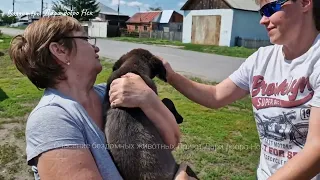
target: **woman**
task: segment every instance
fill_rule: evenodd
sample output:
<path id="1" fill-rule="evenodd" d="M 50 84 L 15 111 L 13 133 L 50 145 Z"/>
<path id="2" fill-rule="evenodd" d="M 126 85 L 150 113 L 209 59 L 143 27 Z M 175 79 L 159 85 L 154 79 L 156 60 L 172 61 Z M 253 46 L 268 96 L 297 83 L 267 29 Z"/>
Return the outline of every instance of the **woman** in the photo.
<path id="1" fill-rule="evenodd" d="M 9 51 L 10 56 L 19 71 L 28 77 L 31 82 L 39 89 L 44 89 L 44 93 L 40 101 L 30 114 L 26 125 L 27 161 L 34 171 L 36 179 L 79 179 L 110 179 L 114 180 L 122 179 L 105 147 L 105 139 L 103 131 L 103 115 L 102 102 L 105 92 L 105 84 L 94 85 L 97 76 L 102 70 L 98 54 L 99 48 L 95 46 L 95 41 L 88 40 L 84 30 L 79 22 L 68 16 L 42 18 L 28 26 L 23 34 L 13 38 Z M 113 84 L 119 91 L 113 91 L 112 96 L 124 100 L 122 105 L 134 107 L 140 107 L 155 124 L 167 145 L 174 148 L 178 144 L 180 135 L 179 128 L 173 116 L 153 91 L 145 85 L 140 77 L 127 75 L 127 79 Z M 130 89 L 125 88 L 125 83 L 130 83 Z M 117 95 L 125 92 L 125 97 Z M 118 103 L 119 99 L 113 101 Z"/>
<path id="2" fill-rule="evenodd" d="M 271 42 L 276 45 L 261 48 L 250 56 L 238 69 L 222 82 L 214 86 L 201 84 L 192 81 L 174 72 L 168 62 L 164 61 L 168 74 L 168 82 L 175 88 L 191 100 L 201 105 L 211 108 L 219 108 L 225 106 L 250 94 L 261 143 L 261 154 L 257 174 L 257 179 L 262 180 L 268 179 L 291 180 L 320 179 L 320 81 L 320 0 L 259 0 L 261 17 L 260 23 L 266 28 Z"/>

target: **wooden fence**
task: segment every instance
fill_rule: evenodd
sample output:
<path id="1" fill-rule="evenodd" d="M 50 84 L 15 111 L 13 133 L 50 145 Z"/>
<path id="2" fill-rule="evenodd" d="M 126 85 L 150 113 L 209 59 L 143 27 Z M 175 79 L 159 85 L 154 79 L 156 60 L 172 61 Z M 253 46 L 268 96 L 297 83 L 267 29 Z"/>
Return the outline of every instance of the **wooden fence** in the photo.
<path id="1" fill-rule="evenodd" d="M 172 41 L 178 41 L 182 42 L 182 32 L 170 31 L 172 32 L 156 31 L 144 32 L 140 32 L 134 31 L 130 32 L 126 30 L 122 30 L 121 32 L 121 36 L 127 37 L 146 38 L 151 38 L 167 40 Z M 269 40 L 251 39 L 246 38 L 236 37 L 235 44 L 235 46 L 246 47 L 246 48 L 257 49 L 265 46 L 272 45 Z"/>
<path id="2" fill-rule="evenodd" d="M 235 45 L 237 46 L 249 48 L 255 49 L 259 49 L 258 48 L 270 45 L 272 45 L 269 40 L 252 39 L 248 39 L 239 37 L 236 37 L 236 40 Z"/>
<path id="3" fill-rule="evenodd" d="M 134 32 L 122 31 L 121 34 L 122 36 L 129 37 L 149 38 L 161 39 L 165 40 L 174 41 L 182 41 L 182 32 L 172 31 L 168 32 L 160 31 L 140 32 Z"/>

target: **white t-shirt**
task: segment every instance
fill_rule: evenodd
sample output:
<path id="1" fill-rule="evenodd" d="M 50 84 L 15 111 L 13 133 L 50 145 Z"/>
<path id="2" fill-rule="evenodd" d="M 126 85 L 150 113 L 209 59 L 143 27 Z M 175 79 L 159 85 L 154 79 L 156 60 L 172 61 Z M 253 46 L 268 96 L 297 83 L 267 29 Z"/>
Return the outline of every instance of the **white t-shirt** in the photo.
<path id="1" fill-rule="evenodd" d="M 274 45 L 261 48 L 247 59 L 240 67 L 237 71 L 230 75 L 231 80 L 240 87 L 249 91 L 252 98 L 253 111 L 256 122 L 261 144 L 261 149 L 260 162 L 257 171 L 258 180 L 264 180 L 273 174 L 295 155 L 303 148 L 306 140 L 308 129 L 310 110 L 310 106 L 320 107 L 320 33 L 315 40 L 313 46 L 303 55 L 293 60 L 286 60 L 283 55 L 281 45 Z M 320 174 L 313 179 L 320 180 Z"/>

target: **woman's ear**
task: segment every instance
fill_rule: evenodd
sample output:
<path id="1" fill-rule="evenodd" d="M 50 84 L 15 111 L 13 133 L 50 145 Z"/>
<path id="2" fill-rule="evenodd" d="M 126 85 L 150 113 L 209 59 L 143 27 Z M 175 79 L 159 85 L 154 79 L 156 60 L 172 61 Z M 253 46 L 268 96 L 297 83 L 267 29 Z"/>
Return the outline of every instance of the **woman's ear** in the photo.
<path id="1" fill-rule="evenodd" d="M 64 64 L 69 65 L 70 63 L 68 59 L 69 53 L 67 49 L 63 46 L 59 44 L 56 42 L 51 42 L 49 46 L 49 49 L 51 53 L 55 58 L 58 63 L 60 63 Z"/>
<path id="2" fill-rule="evenodd" d="M 301 5 L 303 12 L 305 12 L 312 11 L 313 7 L 313 1 L 315 0 L 301 0 Z"/>

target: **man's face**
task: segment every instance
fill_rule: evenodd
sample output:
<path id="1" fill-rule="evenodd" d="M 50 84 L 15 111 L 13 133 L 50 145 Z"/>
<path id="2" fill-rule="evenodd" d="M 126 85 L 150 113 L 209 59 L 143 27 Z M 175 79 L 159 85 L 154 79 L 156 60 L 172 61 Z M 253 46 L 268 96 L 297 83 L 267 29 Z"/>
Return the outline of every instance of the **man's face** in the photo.
<path id="1" fill-rule="evenodd" d="M 284 44 L 288 43 L 288 40 L 293 39 L 299 34 L 296 32 L 299 32 L 302 25 L 302 17 L 301 4 L 301 0 L 297 0 L 296 2 L 289 0 L 282 5 L 280 10 L 276 12 L 269 17 L 263 16 L 260 21 L 260 24 L 264 25 L 267 31 L 270 38 L 271 43 L 278 44 Z M 262 7 L 266 5 L 271 2 L 273 2 L 276 0 L 261 0 L 260 3 L 260 7 Z"/>

